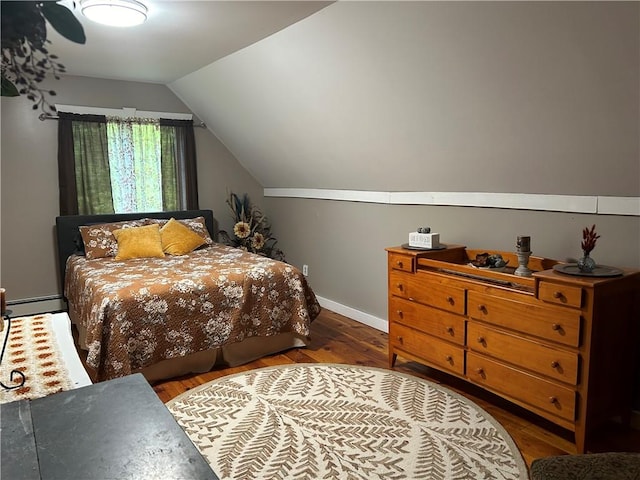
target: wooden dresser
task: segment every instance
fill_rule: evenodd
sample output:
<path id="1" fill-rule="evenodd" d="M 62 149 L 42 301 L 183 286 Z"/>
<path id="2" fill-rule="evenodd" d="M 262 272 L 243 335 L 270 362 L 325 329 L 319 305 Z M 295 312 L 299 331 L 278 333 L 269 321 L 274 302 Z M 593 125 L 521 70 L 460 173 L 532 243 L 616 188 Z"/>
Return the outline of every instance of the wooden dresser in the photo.
<path id="1" fill-rule="evenodd" d="M 388 259 L 389 363 L 392 368 L 398 355 L 446 372 L 480 386 L 573 432 L 578 453 L 586 452 L 589 434 L 598 425 L 616 415 L 628 422 L 631 410 L 634 357 L 640 319 L 640 271 L 622 269 L 623 275 L 612 277 L 591 277 L 568 275 L 554 270 L 555 260 L 531 256 L 528 266 L 534 272 L 532 277 L 519 277 L 511 273 L 518 264 L 515 253 L 492 251 L 467 250 L 464 246 L 449 245 L 445 250 L 419 251 L 396 247 L 387 248 Z M 500 253 L 509 263 L 504 272 L 478 269 L 467 264 L 477 253 Z"/>

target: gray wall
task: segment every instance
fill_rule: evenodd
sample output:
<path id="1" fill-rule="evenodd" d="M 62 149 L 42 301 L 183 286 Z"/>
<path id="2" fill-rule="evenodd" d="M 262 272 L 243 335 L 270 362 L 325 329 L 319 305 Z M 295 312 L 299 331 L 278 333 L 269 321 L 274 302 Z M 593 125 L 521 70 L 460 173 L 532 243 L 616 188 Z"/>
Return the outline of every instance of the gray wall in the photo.
<path id="1" fill-rule="evenodd" d="M 531 236 L 534 255 L 572 261 L 580 255 L 581 228 L 595 223 L 601 236 L 592 255 L 598 262 L 605 265 L 626 266 L 640 269 L 640 217 L 601 215 L 571 214 L 558 212 L 524 211 L 484 208 L 387 205 L 304 199 L 265 198 L 266 211 L 271 215 L 274 233 L 289 262 L 301 268 L 304 263 L 309 266 L 309 282 L 318 296 L 340 305 L 331 305 L 335 310 L 382 329 L 386 328 L 387 310 L 387 280 L 385 247 L 399 245 L 408 241 L 408 233 L 420 225 L 430 225 L 441 234 L 441 240 L 446 243 L 459 244 L 475 249 L 495 249 L 514 252 L 516 237 L 523 234 Z M 636 349 L 634 392 L 634 409 L 640 412 L 640 349 Z"/>
<path id="2" fill-rule="evenodd" d="M 32 110 L 30 102 L 24 98 L 2 98 L 1 166 L 1 208 L 0 279 L 10 301 L 61 294 L 61 287 L 58 282 L 54 233 L 55 218 L 59 213 L 57 159 L 57 121 L 39 121 L 37 111 Z M 57 103 L 110 108 L 134 107 L 140 110 L 183 113 L 190 113 L 189 109 L 164 85 L 93 79 L 81 77 L 65 77 L 49 84 L 59 94 L 53 98 Z M 231 227 L 231 218 L 225 203 L 227 191 L 247 192 L 258 200 L 262 198 L 262 188 L 235 159 L 208 129 L 195 128 L 197 148 L 199 192 L 200 207 L 213 209 L 222 229 Z"/>
<path id="3" fill-rule="evenodd" d="M 473 249 L 494 249 L 514 252 L 517 235 L 532 236 L 531 247 L 534 255 L 562 260 L 574 260 L 581 255 L 580 242 L 583 227 L 595 223 L 601 236 L 592 255 L 600 264 L 640 268 L 640 218 L 628 216 L 594 215 L 483 208 L 430 206 L 388 205 L 305 199 L 265 198 L 265 205 L 273 224 L 273 231 L 289 262 L 299 267 L 306 263 L 309 267 L 309 280 L 316 293 L 320 296 L 382 319 L 387 319 L 387 283 L 385 247 L 400 245 L 408 241 L 408 233 L 420 225 L 428 225 L 441 234 L 441 242 L 464 245 Z"/>
<path id="4" fill-rule="evenodd" d="M 640 2 L 337 2 L 291 27 L 172 83 L 170 87 L 210 125 L 228 148 L 265 188 L 358 190 L 389 192 L 484 192 L 633 197 L 637 213 L 640 190 Z M 442 234 L 442 241 L 476 248 L 514 250 L 517 235 L 531 235 L 534 254 L 564 260 L 580 256 L 581 228 L 595 223 L 602 237 L 592 255 L 600 264 L 640 268 L 640 217 L 467 207 L 415 206 L 267 197 L 264 201 L 277 238 L 291 264 L 309 266 L 309 280 L 317 294 L 382 327 L 387 316 L 385 246 L 404 244 L 417 225 L 429 225 Z M 636 394 L 636 408 L 640 408 L 640 394 Z"/>
<path id="5" fill-rule="evenodd" d="M 639 196 L 640 184 L 639 144 L 640 2 L 372 2 L 337 2 L 258 43 L 173 82 L 170 87 L 211 126 L 221 140 L 264 187 L 395 191 L 508 192 L 550 194 Z"/>
<path id="6" fill-rule="evenodd" d="M 265 188 L 357 190 L 391 192 L 479 192 L 634 197 L 637 212 L 640 193 L 640 2 L 337 2 L 285 30 L 173 82 L 169 87 L 209 124 L 226 146 Z M 386 318 L 385 296 L 384 247 L 403 243 L 418 225 L 430 225 L 442 235 L 442 241 L 478 248 L 513 250 L 517 235 L 532 235 L 534 254 L 563 260 L 580 255 L 581 228 L 595 223 L 602 236 L 593 254 L 599 263 L 640 268 L 640 217 L 481 208 L 385 205 L 325 200 L 270 198 L 263 199 L 280 243 L 292 264 L 310 264 L 310 280 L 319 295 L 380 318 Z"/>

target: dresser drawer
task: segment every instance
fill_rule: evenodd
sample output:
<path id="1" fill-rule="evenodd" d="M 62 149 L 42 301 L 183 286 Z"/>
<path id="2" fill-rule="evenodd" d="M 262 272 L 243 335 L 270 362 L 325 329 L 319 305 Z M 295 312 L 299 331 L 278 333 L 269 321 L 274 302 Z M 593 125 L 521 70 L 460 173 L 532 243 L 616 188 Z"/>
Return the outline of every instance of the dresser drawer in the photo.
<path id="1" fill-rule="evenodd" d="M 583 292 L 581 287 L 568 285 L 546 281 L 539 281 L 538 288 L 538 298 L 543 301 L 555 304 L 577 308 L 581 308 L 582 304 Z"/>
<path id="2" fill-rule="evenodd" d="M 389 301 L 389 322 L 396 322 L 434 336 L 462 345 L 464 344 L 465 337 L 464 332 L 464 318 L 455 314 L 426 306 L 407 300 L 395 297 L 391 297 Z"/>
<path id="3" fill-rule="evenodd" d="M 467 344 L 472 350 L 500 360 L 573 385 L 577 385 L 578 369 L 578 353 L 558 349 L 489 327 L 469 321 L 467 328 Z"/>
<path id="4" fill-rule="evenodd" d="M 525 372 L 502 364 L 472 352 L 467 352 L 467 377 L 473 382 L 479 385 L 484 386 L 569 421 L 575 421 L 575 412 L 576 396 L 575 391 Z"/>
<path id="5" fill-rule="evenodd" d="M 468 306 L 467 310 L 470 317 L 494 324 L 499 326 L 559 343 L 575 347 L 579 346 L 580 338 L 580 311 L 535 305 L 491 296 L 480 292 L 468 291 Z"/>
<path id="6" fill-rule="evenodd" d="M 388 266 L 390 270 L 392 269 L 410 272 L 414 272 L 414 257 L 393 253 L 388 253 Z"/>
<path id="7" fill-rule="evenodd" d="M 420 358 L 433 365 L 453 372 L 459 375 L 463 375 L 464 369 L 464 352 L 463 348 L 438 339 L 402 325 L 390 323 L 389 341 L 393 348 L 403 351 Z"/>
<path id="8" fill-rule="evenodd" d="M 410 275 L 395 271 L 389 273 L 389 290 L 392 295 L 398 296 L 462 315 L 465 313 L 465 290 L 440 284 L 434 279 L 425 274 L 419 272 L 415 274 Z"/>

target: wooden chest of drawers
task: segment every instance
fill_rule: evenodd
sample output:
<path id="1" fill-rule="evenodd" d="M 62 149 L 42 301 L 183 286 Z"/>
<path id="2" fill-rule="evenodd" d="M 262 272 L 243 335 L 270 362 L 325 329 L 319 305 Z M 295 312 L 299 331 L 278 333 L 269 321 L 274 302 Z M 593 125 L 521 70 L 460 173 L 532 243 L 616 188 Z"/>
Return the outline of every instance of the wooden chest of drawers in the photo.
<path id="1" fill-rule="evenodd" d="M 395 247 L 388 248 L 389 364 L 393 367 L 398 355 L 457 376 L 505 398 L 575 433 L 576 448 L 580 454 L 586 451 L 589 434 L 601 423 L 619 414 L 625 422 L 629 420 L 631 404 L 635 346 L 640 318 L 640 272 L 624 269 L 622 275 L 614 277 L 590 277 L 566 275 L 551 269 L 557 261 L 531 256 L 529 266 L 534 272 L 533 277 L 517 277 L 511 273 L 479 270 L 466 264 L 479 252 L 450 244 L 446 249 L 437 251 L 418 251 Z M 513 266 L 518 264 L 514 253 L 487 251 L 502 254 Z"/>

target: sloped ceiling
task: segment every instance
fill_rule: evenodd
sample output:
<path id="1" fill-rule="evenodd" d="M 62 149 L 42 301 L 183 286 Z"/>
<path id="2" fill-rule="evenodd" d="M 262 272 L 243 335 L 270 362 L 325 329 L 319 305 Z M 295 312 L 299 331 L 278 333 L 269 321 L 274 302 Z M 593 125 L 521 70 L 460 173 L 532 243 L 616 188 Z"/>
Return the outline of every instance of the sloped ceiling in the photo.
<path id="1" fill-rule="evenodd" d="M 254 177 L 265 187 L 401 191 L 450 191 L 638 195 L 640 170 L 638 159 L 639 9 L 638 2 L 338 2 L 272 36 L 171 83 L 170 88 L 203 119 Z"/>
<path id="2" fill-rule="evenodd" d="M 116 42 L 91 25 L 87 36 L 99 42 L 78 49 L 75 55 L 61 56 L 72 74 L 166 83 L 210 129 L 264 188 L 312 188 L 379 191 L 482 192 L 638 196 L 640 173 L 640 92 L 640 2 L 409 2 L 394 1 L 286 2 L 158 2 L 162 8 L 183 4 L 202 11 L 198 18 L 184 19 L 177 10 L 161 22 L 162 39 L 143 31 L 119 34 Z M 161 21 L 158 11 L 145 26 Z M 141 48 L 137 57 L 127 52 Z"/>
<path id="3" fill-rule="evenodd" d="M 143 0 L 149 8 L 147 21 L 142 25 L 132 28 L 117 28 L 101 25 L 90 21 L 81 14 L 78 1 L 62 0 L 74 13 L 83 25 L 87 39 L 85 46 L 69 42 L 48 26 L 48 38 L 52 43 L 50 50 L 59 55 L 69 74 L 81 76 L 166 84 L 260 40 L 308 16 L 331 3 L 327 1 L 229 1 Z"/>

